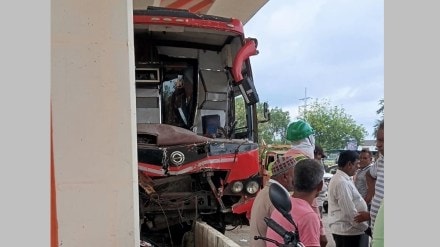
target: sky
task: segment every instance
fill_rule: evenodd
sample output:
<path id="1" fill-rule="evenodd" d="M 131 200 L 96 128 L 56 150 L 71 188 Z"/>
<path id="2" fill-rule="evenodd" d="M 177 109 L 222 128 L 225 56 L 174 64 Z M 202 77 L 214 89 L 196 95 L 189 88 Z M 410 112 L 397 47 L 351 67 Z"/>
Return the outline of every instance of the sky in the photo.
<path id="1" fill-rule="evenodd" d="M 261 102 L 268 102 L 271 108 L 277 107 L 289 113 L 292 122 L 298 117 L 298 109 L 306 103 L 303 99 L 308 97 L 307 104 L 319 100 L 328 100 L 332 106 L 341 107 L 358 125 L 362 125 L 368 133 L 367 139 L 374 139 L 373 133 L 376 122 L 380 117 L 376 112 L 379 108 L 379 101 L 384 98 L 384 0 L 359 0 L 355 1 L 343 0 L 270 0 L 245 24 L 244 28 L 246 37 L 257 38 L 259 55 L 250 56 L 254 80 Z"/>

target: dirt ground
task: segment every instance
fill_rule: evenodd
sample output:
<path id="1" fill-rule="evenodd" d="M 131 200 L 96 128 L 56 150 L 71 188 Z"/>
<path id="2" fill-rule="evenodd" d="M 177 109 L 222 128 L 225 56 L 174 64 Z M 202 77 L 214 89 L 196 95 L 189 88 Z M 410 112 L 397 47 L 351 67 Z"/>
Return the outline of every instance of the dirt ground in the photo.
<path id="1" fill-rule="evenodd" d="M 244 226 L 240 227 L 240 226 L 231 231 L 226 231 L 225 235 L 241 246 L 246 247 L 250 246 L 250 241 L 251 237 L 249 234 L 249 228 L 248 226 Z M 326 228 L 326 233 L 328 241 L 328 243 L 326 247 L 335 247 L 335 244 L 329 230 L 327 222 L 327 215 L 325 212 L 323 215 L 323 221 L 324 225 Z"/>

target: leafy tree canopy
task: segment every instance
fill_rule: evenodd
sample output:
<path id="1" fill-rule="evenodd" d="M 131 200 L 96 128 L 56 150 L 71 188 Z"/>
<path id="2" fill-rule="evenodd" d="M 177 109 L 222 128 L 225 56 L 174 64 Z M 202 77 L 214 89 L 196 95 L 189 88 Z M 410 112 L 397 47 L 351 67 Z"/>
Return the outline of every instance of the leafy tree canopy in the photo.
<path id="1" fill-rule="evenodd" d="M 284 111 L 280 108 L 276 107 L 271 109 L 270 110 L 270 121 L 263 123 L 259 124 L 259 134 L 260 140 L 262 139 L 268 144 L 282 144 L 286 143 L 285 138 L 287 127 L 290 121 L 289 111 Z M 258 104 L 257 109 L 258 113 L 262 113 L 263 109 L 263 104 Z M 259 117 L 260 120 L 263 117 Z"/>
<path id="2" fill-rule="evenodd" d="M 376 112 L 380 117 L 380 119 L 377 119 L 374 127 L 375 128 L 374 131 L 374 136 L 376 136 L 377 130 L 378 127 L 380 123 L 384 118 L 384 99 L 381 99 L 379 102 L 379 108 Z"/>
<path id="3" fill-rule="evenodd" d="M 354 139 L 358 144 L 362 142 L 368 133 L 363 126 L 358 126 L 350 114 L 349 116 L 342 107 L 334 106 L 331 105 L 329 100 L 324 99 L 320 101 L 316 100 L 309 105 L 307 109 L 303 114 L 303 119 L 311 124 L 316 133 L 315 135 L 316 143 L 318 143 L 325 149 L 342 149 L 346 147 L 348 141 Z"/>
<path id="4" fill-rule="evenodd" d="M 285 137 L 286 129 L 290 121 L 289 111 L 284 111 L 280 108 L 276 107 L 269 110 L 271 120 L 267 122 L 259 124 L 258 129 L 258 134 L 260 141 L 263 141 L 268 144 L 281 143 L 285 143 Z M 246 123 L 245 118 L 244 101 L 242 97 L 236 97 L 236 113 L 237 127 L 245 126 Z M 263 103 L 257 103 L 257 111 L 258 119 L 264 119 L 263 114 Z"/>

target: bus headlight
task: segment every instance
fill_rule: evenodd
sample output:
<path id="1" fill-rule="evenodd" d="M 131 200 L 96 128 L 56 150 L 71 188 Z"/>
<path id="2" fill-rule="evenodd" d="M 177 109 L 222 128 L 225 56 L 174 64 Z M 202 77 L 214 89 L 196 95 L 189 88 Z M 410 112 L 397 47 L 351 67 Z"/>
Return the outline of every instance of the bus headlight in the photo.
<path id="1" fill-rule="evenodd" d="M 247 193 L 252 194 L 254 194 L 258 192 L 260 186 L 259 186 L 258 182 L 254 181 L 251 181 L 246 184 L 246 189 Z"/>
<path id="2" fill-rule="evenodd" d="M 232 186 L 232 192 L 237 193 L 241 192 L 243 189 L 243 183 L 240 181 L 236 181 Z"/>

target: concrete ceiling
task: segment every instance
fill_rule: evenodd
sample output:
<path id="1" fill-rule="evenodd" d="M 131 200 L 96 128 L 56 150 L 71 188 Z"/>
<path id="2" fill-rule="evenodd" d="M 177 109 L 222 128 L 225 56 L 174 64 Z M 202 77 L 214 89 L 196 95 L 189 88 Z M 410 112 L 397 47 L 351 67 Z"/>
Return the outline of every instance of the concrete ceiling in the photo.
<path id="1" fill-rule="evenodd" d="M 196 13 L 214 15 L 225 17 L 233 17 L 238 19 L 245 25 L 266 3 L 270 0 L 133 0 L 133 9 L 144 9 L 148 6 L 167 7 L 182 9 L 187 9 L 192 12 Z"/>

